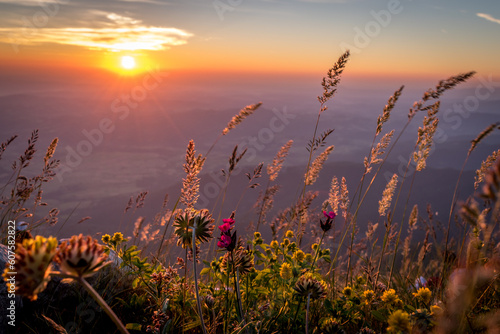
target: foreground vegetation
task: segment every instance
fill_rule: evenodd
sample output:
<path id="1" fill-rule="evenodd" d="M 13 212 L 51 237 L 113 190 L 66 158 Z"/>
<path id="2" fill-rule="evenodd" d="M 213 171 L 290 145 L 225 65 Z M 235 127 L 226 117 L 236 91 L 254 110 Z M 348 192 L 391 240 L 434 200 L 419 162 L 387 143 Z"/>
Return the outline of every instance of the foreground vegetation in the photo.
<path id="1" fill-rule="evenodd" d="M 3 276 L 6 281 L 14 270 L 17 274 L 14 289 L 23 299 L 23 307 L 18 309 L 16 330 L 20 333 L 140 333 L 455 333 L 462 332 L 497 333 L 500 329 L 499 292 L 500 248 L 498 226 L 500 207 L 500 150 L 493 152 L 477 170 L 476 193 L 463 203 L 453 198 L 447 222 L 440 228 L 430 211 L 409 204 L 416 173 L 409 177 L 395 174 L 387 184 L 379 202 L 379 215 L 371 222 L 357 221 L 366 197 L 392 149 L 417 115 L 425 114 L 407 170 L 413 161 L 418 172 L 425 168 L 439 120 L 440 98 L 444 93 L 473 76 L 473 72 L 457 75 L 441 81 L 410 108 L 407 122 L 398 133 L 394 130 L 385 132 L 384 126 L 404 89 L 397 89 L 377 119 L 372 147 L 363 164 L 364 172 L 356 188 L 348 187 L 345 178 L 332 176 L 329 198 L 318 198 L 318 193 L 308 190 L 316 181 L 323 165 L 335 147 L 325 145 L 333 129 L 319 133 L 320 119 L 334 95 L 349 57 L 347 51 L 335 63 L 322 81 L 323 94 L 317 97 L 320 105 L 314 134 L 306 147 L 309 156 L 295 201 L 272 218 L 268 218 L 279 188 L 276 180 L 293 142 L 284 145 L 265 170 L 262 162 L 248 175 L 248 188 L 261 188 L 261 195 L 256 206 L 258 220 L 250 222 L 239 217 L 237 207 L 229 217 L 221 217 L 226 191 L 233 172 L 246 152 L 235 147 L 224 170 L 225 186 L 211 210 L 196 208 L 199 191 L 199 175 L 209 154 L 197 155 L 193 140 L 187 146 L 181 195 L 170 209 L 167 198 L 155 219 L 148 223 L 138 219 L 134 235 L 125 238 L 120 231 L 97 240 L 89 236 L 76 235 L 60 244 L 56 238 L 37 235 L 39 226 L 58 224 L 58 210 L 53 208 L 42 218 L 37 218 L 44 206 L 42 186 L 55 176 L 59 162 L 53 158 L 58 142 L 55 138 L 44 156 L 42 174 L 29 178 L 24 173 L 33 160 L 39 132 L 33 132 L 28 148 L 12 166 L 12 176 L 1 189 L 1 240 L 9 247 L 15 245 L 15 258 L 9 259 Z M 214 143 L 259 109 L 260 103 L 243 108 L 228 124 Z M 32 220 L 26 231 L 18 227 L 15 244 L 9 237 L 8 221 Z M 472 141 L 466 160 L 485 137 L 500 127 L 492 123 Z M 143 205 L 146 194 L 142 192 L 125 210 L 136 209 Z M 173 261 L 169 255 L 175 247 L 183 248 L 184 256 Z M 267 241 L 260 232 L 264 224 L 270 226 L 273 235 Z M 449 231 L 457 226 L 462 233 L 460 238 L 454 239 Z M 12 141 L 14 137 L 1 144 L 0 157 Z M 421 241 L 413 237 L 418 229 L 426 231 Z M 393 216 L 397 206 L 404 206 L 402 217 Z M 141 232 L 149 240 L 147 249 L 140 241 Z M 408 194 L 402 191 L 404 182 L 412 182 Z M 257 181 L 267 179 L 263 188 Z"/>

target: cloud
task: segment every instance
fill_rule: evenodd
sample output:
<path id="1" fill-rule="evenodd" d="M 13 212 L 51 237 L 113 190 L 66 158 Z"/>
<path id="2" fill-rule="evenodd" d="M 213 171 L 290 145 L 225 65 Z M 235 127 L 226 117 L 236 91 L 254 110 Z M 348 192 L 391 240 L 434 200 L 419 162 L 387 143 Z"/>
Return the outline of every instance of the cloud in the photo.
<path id="1" fill-rule="evenodd" d="M 92 11 L 87 13 L 96 18 L 92 22 L 92 26 L 56 27 L 12 27 L 0 28 L 0 42 L 13 43 L 20 45 L 35 45 L 49 43 L 78 46 L 93 49 L 116 51 L 151 50 L 155 51 L 167 49 L 171 46 L 186 44 L 189 37 L 194 35 L 182 29 L 170 27 L 148 26 L 140 20 L 114 13 L 99 11 Z"/>
<path id="2" fill-rule="evenodd" d="M 497 19 L 488 14 L 482 13 L 477 13 L 476 15 L 479 17 L 483 18 L 487 20 L 495 23 L 500 24 L 500 19 Z"/>

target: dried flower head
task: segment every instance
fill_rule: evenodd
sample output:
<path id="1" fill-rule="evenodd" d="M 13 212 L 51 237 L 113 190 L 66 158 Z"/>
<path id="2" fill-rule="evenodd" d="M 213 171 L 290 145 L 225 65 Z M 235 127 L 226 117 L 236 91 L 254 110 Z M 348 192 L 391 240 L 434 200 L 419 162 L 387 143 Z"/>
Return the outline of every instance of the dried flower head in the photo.
<path id="1" fill-rule="evenodd" d="M 186 248 L 192 248 L 192 242 L 193 228 L 195 231 L 196 244 L 207 242 L 211 238 L 214 227 L 212 224 L 214 221 L 207 210 L 195 211 L 197 210 L 188 210 L 182 215 L 178 215 L 174 222 L 174 233 L 178 238 L 177 245 Z"/>
<path id="2" fill-rule="evenodd" d="M 181 197 L 180 199 L 181 203 L 185 204 L 187 208 L 193 208 L 198 199 L 199 195 L 199 184 L 200 180 L 198 177 L 198 175 L 202 169 L 205 159 L 201 154 L 197 156 L 196 155 L 195 145 L 193 140 L 189 141 L 187 149 L 185 158 L 185 162 L 183 166 L 187 178 L 183 179 L 183 186 L 181 192 Z"/>
<path id="3" fill-rule="evenodd" d="M 325 282 L 316 278 L 310 273 L 306 273 L 299 278 L 296 283 L 294 287 L 295 292 L 300 296 L 305 297 L 309 296 L 313 299 L 325 298 L 327 293 L 326 291 L 327 287 Z"/>
<path id="4" fill-rule="evenodd" d="M 37 235 L 34 239 L 24 239 L 22 244 L 17 244 L 17 247 L 14 261 L 6 263 L 6 267 L 3 274 L 4 280 L 7 282 L 8 290 L 15 289 L 15 293 L 26 297 L 32 300 L 36 300 L 38 294 L 45 289 L 50 278 L 51 263 L 57 248 L 57 239 L 52 237 L 46 238 Z M 12 282 L 14 279 L 15 283 Z"/>
<path id="5" fill-rule="evenodd" d="M 103 248 L 97 241 L 90 236 L 85 237 L 81 234 L 77 236 L 72 236 L 70 240 L 64 242 L 59 246 L 58 251 L 54 257 L 54 261 L 59 264 L 60 270 L 63 274 L 75 277 L 89 277 L 95 274 L 99 270 L 110 262 L 106 262 L 108 257 Z"/>

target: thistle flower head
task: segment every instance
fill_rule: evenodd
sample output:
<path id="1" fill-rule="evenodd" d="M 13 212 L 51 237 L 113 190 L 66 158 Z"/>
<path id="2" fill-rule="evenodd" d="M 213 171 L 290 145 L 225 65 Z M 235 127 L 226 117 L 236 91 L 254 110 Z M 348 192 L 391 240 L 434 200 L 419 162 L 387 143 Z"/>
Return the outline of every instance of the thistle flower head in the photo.
<path id="1" fill-rule="evenodd" d="M 2 277 L 7 281 L 7 285 L 12 284 L 8 279 L 15 278 L 15 293 L 27 297 L 31 300 L 36 300 L 38 294 L 45 289 L 50 278 L 49 276 L 51 267 L 51 263 L 57 249 L 57 239 L 52 237 L 46 238 L 37 235 L 34 239 L 24 239 L 22 244 L 17 245 L 14 265 L 13 269 L 8 261 Z M 11 276 L 10 272 L 15 272 L 16 274 Z"/>
<path id="2" fill-rule="evenodd" d="M 103 247 L 97 243 L 97 241 L 89 236 L 85 237 L 81 234 L 77 236 L 72 236 L 70 240 L 64 242 L 60 245 L 57 253 L 54 258 L 55 262 L 59 264 L 61 273 L 71 276 L 82 277 L 89 277 L 95 274 L 99 270 L 110 262 L 106 262 L 108 256 L 104 251 Z"/>
<path id="3" fill-rule="evenodd" d="M 325 282 L 316 278 L 310 273 L 306 273 L 299 278 L 296 283 L 293 289 L 294 289 L 297 294 L 303 297 L 309 296 L 313 299 L 325 298 L 327 293 L 326 292 L 327 287 Z"/>
<path id="4" fill-rule="evenodd" d="M 188 248 L 192 247 L 192 241 L 193 229 L 196 240 L 196 244 L 206 242 L 212 237 L 213 227 L 211 225 L 214 221 L 207 210 L 198 211 L 194 210 L 189 210 L 183 215 L 179 215 L 176 219 L 173 225 L 175 229 L 174 232 L 178 238 L 177 245 L 180 245 L 184 248 Z"/>

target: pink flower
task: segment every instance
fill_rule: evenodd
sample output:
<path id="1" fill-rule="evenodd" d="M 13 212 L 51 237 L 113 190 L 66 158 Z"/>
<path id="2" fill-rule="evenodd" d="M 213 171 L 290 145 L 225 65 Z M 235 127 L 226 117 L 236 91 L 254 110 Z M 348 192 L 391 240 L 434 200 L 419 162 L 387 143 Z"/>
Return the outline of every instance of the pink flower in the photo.
<path id="1" fill-rule="evenodd" d="M 226 222 L 222 225 L 218 226 L 218 227 L 221 231 L 223 233 L 229 231 L 231 229 L 231 225 L 227 222 Z"/>
<path id="2" fill-rule="evenodd" d="M 331 210 L 328 214 L 326 211 L 323 211 L 324 216 L 329 219 L 334 219 L 336 217 L 336 213 L 332 211 Z"/>
<path id="3" fill-rule="evenodd" d="M 229 224 L 231 225 L 235 223 L 235 220 L 231 218 L 227 218 L 229 219 L 223 219 L 223 223 Z"/>
<path id="4" fill-rule="evenodd" d="M 227 248 L 231 243 L 231 237 L 227 235 L 223 234 L 217 244 L 219 248 Z"/>

